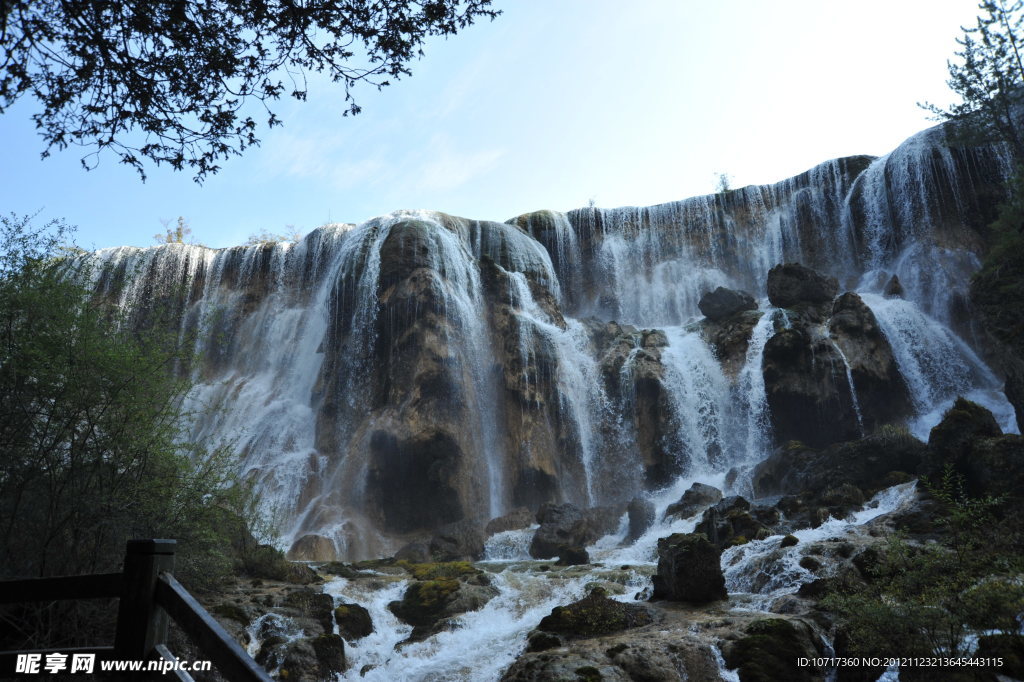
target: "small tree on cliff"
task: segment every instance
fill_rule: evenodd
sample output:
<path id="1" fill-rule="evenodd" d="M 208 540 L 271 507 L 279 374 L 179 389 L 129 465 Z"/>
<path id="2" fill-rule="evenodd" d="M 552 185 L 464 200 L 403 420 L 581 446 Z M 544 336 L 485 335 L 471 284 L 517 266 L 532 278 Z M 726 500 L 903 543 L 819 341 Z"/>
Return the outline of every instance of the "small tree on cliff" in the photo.
<path id="1" fill-rule="evenodd" d="M 255 101 L 262 107 L 269 128 L 281 124 L 267 104 L 287 94 L 301 101 L 307 97 L 307 73 L 323 73 L 344 87 L 348 106 L 343 115 L 359 113 L 351 88 L 362 81 L 380 88 L 410 73 L 408 62 L 420 55 L 427 37 L 452 35 L 482 17 L 494 18 L 499 12 L 489 9 L 490 0 L 353 0 L 342 3 L 320 0 L 210 0 L 0 0 L 0 114 L 27 93 L 35 97 L 42 110 L 32 116 L 49 150 L 76 145 L 92 149 L 81 161 L 86 168 L 94 167 L 98 154 L 108 148 L 145 178 L 144 161 L 193 170 L 197 183 L 219 169 L 218 162 L 259 143 L 256 120 L 242 111 L 245 104 Z"/>
<path id="2" fill-rule="evenodd" d="M 988 0 L 978 5 L 983 14 L 977 17 L 977 25 L 972 28 L 963 27 L 964 35 L 956 40 L 962 49 L 955 53 L 963 63 L 948 62 L 950 78 L 947 83 L 962 101 L 945 109 L 930 103 L 920 104 L 940 119 L 951 123 L 954 140 L 969 144 L 1004 142 L 1010 145 L 1018 163 L 1024 161 L 1024 138 L 1020 126 L 1021 108 L 1024 104 L 1024 28 L 1024 0 L 1017 0 L 1007 3 L 1002 0 Z"/>

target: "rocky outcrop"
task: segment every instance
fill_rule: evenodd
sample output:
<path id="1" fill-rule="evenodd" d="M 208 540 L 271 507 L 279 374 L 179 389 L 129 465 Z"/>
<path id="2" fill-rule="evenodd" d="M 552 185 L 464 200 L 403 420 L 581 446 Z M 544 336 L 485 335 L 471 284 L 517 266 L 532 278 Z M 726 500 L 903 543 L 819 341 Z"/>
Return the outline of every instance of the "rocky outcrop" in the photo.
<path id="1" fill-rule="evenodd" d="M 566 606 L 556 606 L 550 614 L 542 619 L 538 626 L 539 630 L 569 637 L 587 637 L 606 634 L 649 624 L 653 619 L 645 606 L 638 604 L 630 604 L 610 599 L 604 589 L 598 587 L 591 590 L 587 597 Z"/>
<path id="2" fill-rule="evenodd" d="M 652 598 L 701 604 L 727 598 L 725 581 L 720 564 L 721 552 L 701 533 L 675 534 L 658 540 L 658 573 L 653 577 L 654 587 Z"/>
<path id="3" fill-rule="evenodd" d="M 749 293 L 723 287 L 719 287 L 712 291 L 704 294 L 698 302 L 698 308 L 705 317 L 714 322 L 721 321 L 738 313 L 757 309 L 757 302 Z"/>
<path id="4" fill-rule="evenodd" d="M 502 516 L 490 520 L 485 527 L 484 531 L 487 536 L 510 530 L 516 530 L 526 528 L 532 525 L 535 520 L 535 514 L 525 507 L 520 507 Z"/>
<path id="5" fill-rule="evenodd" d="M 429 550 L 432 560 L 441 562 L 470 560 L 474 561 L 483 559 L 485 535 L 480 522 L 470 519 L 464 519 L 454 523 L 448 524 L 439 529 L 430 541 Z"/>
<path id="6" fill-rule="evenodd" d="M 401 600 L 391 602 L 387 608 L 402 621 L 414 627 L 407 641 L 419 641 L 449 627 L 449 619 L 459 614 L 480 609 L 498 593 L 485 574 L 466 563 L 450 563 L 427 564 L 409 567 L 416 579 L 407 588 Z"/>
<path id="7" fill-rule="evenodd" d="M 747 543 L 752 540 L 766 538 L 770 533 L 762 519 L 774 523 L 777 519 L 777 514 L 773 514 L 770 508 L 754 507 L 745 499 L 739 496 L 726 497 L 705 511 L 700 521 L 695 528 L 696 532 L 704 534 L 712 544 L 720 548 Z"/>
<path id="8" fill-rule="evenodd" d="M 694 483 L 682 496 L 679 501 L 668 506 L 665 512 L 665 517 L 673 516 L 684 519 L 701 512 L 722 499 L 722 491 L 712 486 L 700 483 Z"/>
<path id="9" fill-rule="evenodd" d="M 828 327 L 829 335 L 841 352 L 844 364 L 848 366 L 853 382 L 852 388 L 856 393 L 863 429 L 870 433 L 883 424 L 901 422 L 912 414 L 913 406 L 907 387 L 900 373 L 889 342 L 880 328 L 874 315 L 857 294 L 848 292 L 839 297 L 834 303 Z"/>
<path id="10" fill-rule="evenodd" d="M 655 506 L 649 499 L 640 497 L 635 497 L 630 502 L 627 508 L 628 520 L 628 531 L 626 542 L 628 544 L 633 542 L 645 533 L 655 520 Z"/>
<path id="11" fill-rule="evenodd" d="M 354 603 L 342 603 L 334 609 L 334 617 L 340 636 L 346 640 L 351 641 L 357 640 L 367 636 L 375 630 L 369 613 L 365 607 Z"/>
<path id="12" fill-rule="evenodd" d="M 565 548 L 583 548 L 593 543 L 602 536 L 616 529 L 621 511 L 605 507 L 582 510 L 574 505 L 568 503 L 559 505 L 553 504 L 544 505 L 538 513 L 537 520 L 540 526 L 534 535 L 529 550 L 531 556 L 538 559 L 555 558 Z"/>
<path id="13" fill-rule="evenodd" d="M 759 311 L 752 310 L 736 314 L 716 322 L 706 319 L 700 322 L 701 334 L 713 350 L 726 376 L 735 379 L 745 361 L 750 339 L 754 328 L 763 314 Z"/>
<path id="14" fill-rule="evenodd" d="M 767 281 L 767 295 L 772 305 L 781 308 L 790 308 L 803 304 L 818 304 L 831 302 L 838 292 L 838 280 L 833 277 L 828 277 L 798 263 L 778 264 L 769 271 Z"/>
<path id="15" fill-rule="evenodd" d="M 861 435 L 861 428 L 841 356 L 831 340 L 818 334 L 812 326 L 794 327 L 780 331 L 769 339 L 764 348 L 763 368 L 766 396 L 776 442 L 798 440 L 814 447 L 822 447 L 830 443 L 854 439 Z"/>
<path id="16" fill-rule="evenodd" d="M 756 620 L 748 626 L 743 637 L 724 646 L 722 652 L 727 667 L 738 671 L 739 679 L 745 682 L 775 682 L 779 680 L 791 680 L 795 682 L 809 682 L 820 679 L 823 671 L 814 667 L 799 665 L 799 659 L 813 658 L 820 655 L 823 648 L 810 626 L 805 623 L 778 618 Z"/>

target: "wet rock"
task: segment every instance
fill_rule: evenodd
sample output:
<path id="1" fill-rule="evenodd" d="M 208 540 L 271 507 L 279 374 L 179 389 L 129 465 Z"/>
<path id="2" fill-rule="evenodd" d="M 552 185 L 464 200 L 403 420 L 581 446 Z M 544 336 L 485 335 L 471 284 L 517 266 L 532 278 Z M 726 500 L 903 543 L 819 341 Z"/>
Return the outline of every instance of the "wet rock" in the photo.
<path id="1" fill-rule="evenodd" d="M 893 274 L 885 285 L 883 293 L 887 298 L 902 298 L 904 294 L 904 289 L 897 275 Z"/>
<path id="2" fill-rule="evenodd" d="M 630 502 L 627 508 L 629 530 L 626 542 L 629 543 L 633 542 L 645 533 L 654 522 L 655 512 L 654 504 L 648 499 L 643 497 L 634 497 Z"/>
<path id="3" fill-rule="evenodd" d="M 744 682 L 775 682 L 782 680 L 805 682 L 821 679 L 823 671 L 812 667 L 798 665 L 798 659 L 818 656 L 818 645 L 812 629 L 802 621 L 791 621 L 779 618 L 757 620 L 746 627 L 745 636 L 724 646 L 722 652 L 728 669 L 738 669 L 739 678 Z"/>
<path id="4" fill-rule="evenodd" d="M 305 638 L 287 644 L 278 672 L 279 676 L 285 679 L 317 680 L 328 679 L 328 675 L 321 675 L 318 658 L 311 639 Z"/>
<path id="5" fill-rule="evenodd" d="M 475 561 L 483 558 L 485 537 L 484 533 L 479 522 L 467 519 L 442 526 L 431 540 L 429 544 L 430 554 L 434 561 L 457 561 L 468 560 Z"/>
<path id="6" fill-rule="evenodd" d="M 710 320 L 717 322 L 740 312 L 757 309 L 757 301 L 747 292 L 719 287 L 713 291 L 705 293 L 698 303 L 698 307 L 703 315 Z"/>
<path id="7" fill-rule="evenodd" d="M 607 634 L 652 623 L 652 618 L 648 609 L 642 605 L 626 603 L 610 599 L 602 588 L 593 588 L 587 597 L 566 606 L 555 607 L 550 614 L 541 620 L 538 629 L 543 631 L 571 637 L 587 637 Z"/>
<path id="8" fill-rule="evenodd" d="M 289 592 L 282 601 L 284 606 L 294 610 L 298 616 L 316 621 L 321 627 L 323 632 L 333 632 L 333 600 L 331 596 L 312 588 L 303 588 Z"/>
<path id="9" fill-rule="evenodd" d="M 572 653 L 559 653 L 541 652 L 520 657 L 501 678 L 502 682 L 544 682 L 554 680 L 563 680 L 575 682 L 630 682 L 631 678 L 625 672 L 610 664 L 597 662 L 598 657 L 587 657 Z"/>
<path id="10" fill-rule="evenodd" d="M 590 559 L 588 551 L 581 547 L 576 547 L 564 546 L 559 549 L 556 565 L 563 566 L 568 566 L 585 565 L 590 563 Z"/>
<path id="11" fill-rule="evenodd" d="M 517 530 L 530 527 L 534 522 L 535 516 L 527 507 L 519 507 L 511 512 L 502 516 L 490 520 L 485 527 L 484 531 L 487 536 L 510 530 Z"/>
<path id="12" fill-rule="evenodd" d="M 799 542 L 798 538 L 791 534 L 786 534 L 788 535 L 784 536 L 780 543 L 780 547 L 785 548 L 797 545 Z"/>
<path id="13" fill-rule="evenodd" d="M 714 546 L 722 548 L 745 543 L 755 539 L 762 539 L 770 534 L 766 526 L 751 513 L 750 503 L 741 496 L 729 496 L 705 511 L 700 522 L 696 525 L 695 532 L 704 534 Z"/>
<path id="14" fill-rule="evenodd" d="M 444 577 L 430 580 L 417 580 L 408 586 L 401 600 L 391 602 L 387 608 L 403 622 L 415 626 L 409 640 L 418 641 L 444 629 L 446 620 L 459 614 L 480 609 L 492 598 L 498 594 L 498 590 L 488 584 L 474 584 L 454 578 Z"/>
<path id="15" fill-rule="evenodd" d="M 372 620 L 367 609 L 359 604 L 351 603 L 342 603 L 334 609 L 334 619 L 337 624 L 339 633 L 345 640 L 352 641 L 365 637 L 374 631 Z"/>
<path id="16" fill-rule="evenodd" d="M 767 401 L 776 442 L 798 440 L 814 447 L 823 447 L 832 443 L 859 438 L 861 430 L 841 355 L 831 340 L 818 334 L 813 326 L 801 325 L 779 331 L 765 343 L 762 366 Z"/>
<path id="17" fill-rule="evenodd" d="M 560 547 L 586 547 L 602 536 L 612 531 L 617 527 L 619 514 L 613 508 L 601 507 L 582 510 L 569 503 L 543 505 L 537 515 L 537 521 L 540 525 L 531 542 L 529 551 L 531 556 L 538 559 L 547 559 L 557 557 Z"/>
<path id="18" fill-rule="evenodd" d="M 833 277 L 827 277 L 798 263 L 778 264 L 769 271 L 767 282 L 767 292 L 769 300 L 774 306 L 781 308 L 790 308 L 802 303 L 823 303 L 832 301 L 838 292 L 838 280 Z"/>
<path id="19" fill-rule="evenodd" d="M 792 442 L 775 449 L 769 457 L 754 468 L 751 479 L 755 497 L 785 495 L 776 505 L 795 527 L 815 526 L 821 523 L 817 510 L 824 509 L 826 514 L 840 519 L 860 505 L 861 501 L 875 492 L 907 477 L 894 472 L 916 471 L 926 452 L 926 447 L 902 428 L 885 427 L 877 433 L 859 440 L 831 445 L 821 450 L 810 448 L 798 442 Z"/>
<path id="20" fill-rule="evenodd" d="M 715 321 L 706 318 L 699 323 L 702 336 L 711 347 L 721 364 L 723 372 L 730 378 L 735 378 L 745 363 L 749 342 L 754 328 L 763 315 L 760 311 L 752 310 Z"/>
<path id="21" fill-rule="evenodd" d="M 689 518 L 718 502 L 722 499 L 722 492 L 715 487 L 701 483 L 694 483 L 682 496 L 678 502 L 672 504 L 666 509 L 665 517 L 674 516 L 681 519 Z"/>
<path id="22" fill-rule="evenodd" d="M 397 560 L 402 560 L 417 563 L 424 563 L 432 561 L 429 543 L 420 541 L 415 541 L 406 544 L 395 553 L 394 558 Z"/>
<path id="23" fill-rule="evenodd" d="M 315 534 L 307 534 L 297 539 L 292 545 L 287 554 L 288 559 L 296 561 L 329 561 L 337 558 L 334 543 L 324 536 Z"/>
<path id="24" fill-rule="evenodd" d="M 702 534 L 692 533 L 688 534 L 674 534 L 658 541 L 658 573 L 653 577 L 654 585 L 652 599 L 661 599 L 694 603 L 704 603 L 727 598 L 725 581 L 720 564 L 721 551 Z"/>
<path id="25" fill-rule="evenodd" d="M 896 363 L 890 343 L 881 329 L 873 313 L 856 293 L 845 293 L 835 301 L 829 323 L 829 336 L 838 347 L 849 366 L 863 421 L 863 427 L 866 432 L 872 432 L 883 424 L 900 423 L 914 412 L 908 389 Z"/>
<path id="26" fill-rule="evenodd" d="M 927 458 L 922 464 L 920 472 L 935 482 L 940 479 L 946 466 L 952 466 L 955 473 L 962 477 L 967 494 L 977 497 L 988 495 L 1019 498 L 1024 487 L 1024 438 L 1014 434 L 1002 435 L 998 425 L 990 412 L 983 407 L 959 397 L 937 426 L 932 429 L 929 437 Z"/>
<path id="27" fill-rule="evenodd" d="M 344 642 L 338 634 L 325 634 L 313 639 L 311 643 L 317 660 L 321 678 L 326 679 L 333 679 L 335 675 L 345 672 L 347 667 L 345 653 Z"/>

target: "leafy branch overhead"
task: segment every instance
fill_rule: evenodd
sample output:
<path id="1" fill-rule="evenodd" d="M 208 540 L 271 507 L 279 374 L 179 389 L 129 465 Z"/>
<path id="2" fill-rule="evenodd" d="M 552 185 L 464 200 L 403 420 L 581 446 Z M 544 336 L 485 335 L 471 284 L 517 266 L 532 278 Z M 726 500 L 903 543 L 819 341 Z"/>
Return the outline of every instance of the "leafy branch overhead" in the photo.
<path id="1" fill-rule="evenodd" d="M 94 168 L 102 151 L 109 149 L 145 179 L 145 165 L 167 163 L 176 170 L 191 169 L 197 182 L 218 171 L 220 162 L 258 143 L 257 122 L 247 105 L 258 102 L 269 128 L 282 123 L 268 105 L 284 95 L 306 100 L 308 73 L 322 73 L 344 86 L 348 115 L 360 113 L 351 89 L 361 81 L 380 88 L 410 73 L 409 62 L 420 55 L 427 37 L 452 35 L 482 17 L 494 18 L 500 12 L 488 8 L 492 0 L 351 0 L 347 2 L 312 0 L 75 0 L 0 0 L 0 114 L 28 93 L 42 106 L 32 117 L 47 146 L 42 155 L 73 145 L 91 150 L 82 158 L 83 167 Z"/>
<path id="2" fill-rule="evenodd" d="M 945 109 L 929 103 L 919 105 L 935 114 L 937 119 L 951 122 L 954 136 L 958 142 L 969 144 L 1000 142 L 1009 144 L 1018 161 L 1024 161 L 1024 140 L 1019 123 L 1024 97 L 1024 18 L 1024 0 L 987 0 L 978 5 L 982 12 L 973 28 L 963 28 L 964 36 L 956 40 L 961 47 L 956 53 L 959 62 L 948 62 L 949 79 L 947 83 L 962 101 Z"/>

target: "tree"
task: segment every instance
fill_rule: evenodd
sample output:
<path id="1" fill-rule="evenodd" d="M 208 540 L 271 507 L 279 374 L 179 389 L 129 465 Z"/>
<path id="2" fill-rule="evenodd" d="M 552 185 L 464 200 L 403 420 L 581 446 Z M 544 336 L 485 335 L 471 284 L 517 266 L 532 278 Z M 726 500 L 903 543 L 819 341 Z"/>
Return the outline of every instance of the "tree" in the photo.
<path id="1" fill-rule="evenodd" d="M 186 361 L 175 336 L 131 330 L 115 307 L 93 297 L 75 278 L 89 275 L 79 254 L 59 248 L 69 230 L 59 222 L 47 225 L 53 234 L 32 228 L 28 217 L 0 217 L 0 352 L 0 532 L 0 578 L 117 571 L 127 537 L 172 537 L 180 540 L 177 574 L 194 588 L 212 584 L 230 568 L 230 544 L 245 525 L 238 512 L 251 508 L 250 492 L 235 479 L 235 465 L 230 447 L 206 449 L 184 438 L 189 418 L 181 402 L 190 385 L 174 371 Z M 13 638 L 17 649 L 42 632 L 49 646 L 70 642 L 92 615 L 69 605 L 0 613 L 0 640 Z"/>
<path id="2" fill-rule="evenodd" d="M 144 163 L 168 164 L 176 170 L 191 169 L 197 182 L 219 170 L 218 162 L 258 144 L 256 120 L 243 109 L 251 101 L 263 106 L 268 128 L 282 123 L 267 105 L 287 94 L 301 101 L 307 97 L 307 73 L 322 73 L 344 86 L 347 106 L 343 116 L 360 112 L 351 90 L 360 81 L 380 88 L 411 72 L 407 63 L 421 54 L 427 37 L 452 35 L 482 17 L 494 18 L 499 12 L 489 9 L 491 0 L 216 0 L 205 2 L 191 0 L 0 0 L 0 114 L 27 93 L 37 100 L 42 109 L 32 117 L 47 146 L 42 155 L 74 145 L 93 149 L 82 158 L 83 167 L 94 168 L 100 153 L 109 149 L 145 179 Z"/>
<path id="3" fill-rule="evenodd" d="M 179 216 L 176 225 L 172 230 L 168 220 L 161 220 L 165 231 L 164 233 L 158 233 L 153 236 L 154 240 L 159 244 L 183 244 L 192 231 L 184 217 Z"/>
<path id="4" fill-rule="evenodd" d="M 951 122 L 954 141 L 970 144 L 1001 142 L 1009 144 L 1018 162 L 1024 161 L 1024 139 L 1019 126 L 1020 108 L 1024 102 L 1024 64 L 1021 53 L 1024 49 L 1022 29 L 1024 0 L 1014 0 L 1008 5 L 1002 0 L 988 0 L 978 5 L 984 15 L 978 17 L 975 28 L 962 27 L 965 36 L 956 40 L 962 49 L 956 52 L 962 63 L 948 62 L 950 78 L 947 83 L 962 101 L 945 109 L 929 103 L 919 105 L 935 114 L 938 119 Z"/>

